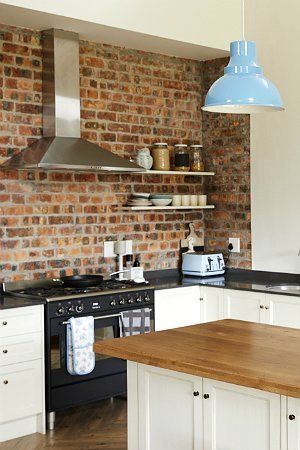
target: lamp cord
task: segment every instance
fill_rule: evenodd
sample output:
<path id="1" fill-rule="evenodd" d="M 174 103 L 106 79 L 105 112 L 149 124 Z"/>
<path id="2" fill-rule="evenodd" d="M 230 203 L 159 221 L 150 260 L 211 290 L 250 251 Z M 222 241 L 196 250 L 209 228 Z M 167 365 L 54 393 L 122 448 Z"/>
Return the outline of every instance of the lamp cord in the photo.
<path id="1" fill-rule="evenodd" d="M 241 6 L 242 22 L 242 40 L 245 41 L 245 1 L 243 0 L 241 0 Z"/>

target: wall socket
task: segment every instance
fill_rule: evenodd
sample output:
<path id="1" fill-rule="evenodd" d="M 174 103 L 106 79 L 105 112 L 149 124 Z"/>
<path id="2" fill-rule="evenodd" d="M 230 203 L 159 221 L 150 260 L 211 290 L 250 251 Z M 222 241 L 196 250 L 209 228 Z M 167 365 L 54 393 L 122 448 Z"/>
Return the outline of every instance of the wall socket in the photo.
<path id="1" fill-rule="evenodd" d="M 114 245 L 116 241 L 104 241 L 104 258 L 117 256 L 114 252 Z M 132 254 L 132 240 L 126 240 L 126 254 L 128 255 Z"/>
<path id="2" fill-rule="evenodd" d="M 231 251 L 232 252 L 239 253 L 240 251 L 240 238 L 229 238 L 229 244 L 232 244 L 233 248 Z"/>

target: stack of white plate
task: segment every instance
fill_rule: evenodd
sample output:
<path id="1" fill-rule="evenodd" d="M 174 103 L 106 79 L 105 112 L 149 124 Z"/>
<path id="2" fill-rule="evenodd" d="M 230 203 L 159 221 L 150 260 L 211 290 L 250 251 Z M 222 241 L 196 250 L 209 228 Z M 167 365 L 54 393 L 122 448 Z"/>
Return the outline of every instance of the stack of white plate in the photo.
<path id="1" fill-rule="evenodd" d="M 128 201 L 127 205 L 130 206 L 148 206 L 152 205 L 152 203 L 149 199 L 150 194 L 148 193 L 135 193 L 137 194 L 132 194 L 132 198 Z"/>

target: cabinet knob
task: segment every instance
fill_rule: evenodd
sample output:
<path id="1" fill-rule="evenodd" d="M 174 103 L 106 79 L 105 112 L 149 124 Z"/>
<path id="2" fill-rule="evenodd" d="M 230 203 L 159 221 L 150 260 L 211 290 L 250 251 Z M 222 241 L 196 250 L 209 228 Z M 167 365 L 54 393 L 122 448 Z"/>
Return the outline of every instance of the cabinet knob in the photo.
<path id="1" fill-rule="evenodd" d="M 291 414 L 290 416 L 289 414 L 289 420 L 295 420 L 295 415 Z"/>
<path id="2" fill-rule="evenodd" d="M 263 309 L 265 307 L 262 305 L 260 305 L 260 309 Z"/>
<path id="3" fill-rule="evenodd" d="M 8 352 L 7 348 L 6 350 L 5 348 L 3 351 L 4 354 L 7 354 Z"/>
<path id="4" fill-rule="evenodd" d="M 8 384 L 8 380 L 4 380 L 3 382 L 6 386 Z"/>
<path id="5" fill-rule="evenodd" d="M 267 306 L 265 306 L 265 309 L 268 310 L 270 308 Z"/>
<path id="6" fill-rule="evenodd" d="M 202 301 L 205 299 L 202 297 L 200 297 L 199 300 Z"/>
<path id="7" fill-rule="evenodd" d="M 199 392 L 198 391 L 194 391 L 193 394 L 195 397 L 199 396 Z"/>
<path id="8" fill-rule="evenodd" d="M 209 398 L 209 394 L 205 394 L 203 395 L 204 399 L 208 399 Z"/>
<path id="9" fill-rule="evenodd" d="M 7 325 L 7 321 L 3 321 L 2 323 L 4 327 L 5 326 Z"/>

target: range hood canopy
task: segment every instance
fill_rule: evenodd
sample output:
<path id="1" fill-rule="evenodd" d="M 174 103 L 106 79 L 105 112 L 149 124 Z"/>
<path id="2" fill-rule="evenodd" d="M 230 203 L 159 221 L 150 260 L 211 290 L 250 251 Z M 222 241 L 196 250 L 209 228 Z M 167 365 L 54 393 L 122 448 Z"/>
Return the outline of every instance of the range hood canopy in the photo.
<path id="1" fill-rule="evenodd" d="M 141 172 L 146 170 L 129 160 L 120 157 L 102 148 L 95 144 L 80 138 L 80 100 L 79 77 L 79 38 L 78 34 L 55 29 L 42 31 L 43 47 L 43 137 L 11 158 L 1 166 L 5 168 L 26 169 L 81 170 L 92 170 L 100 172 Z"/>

